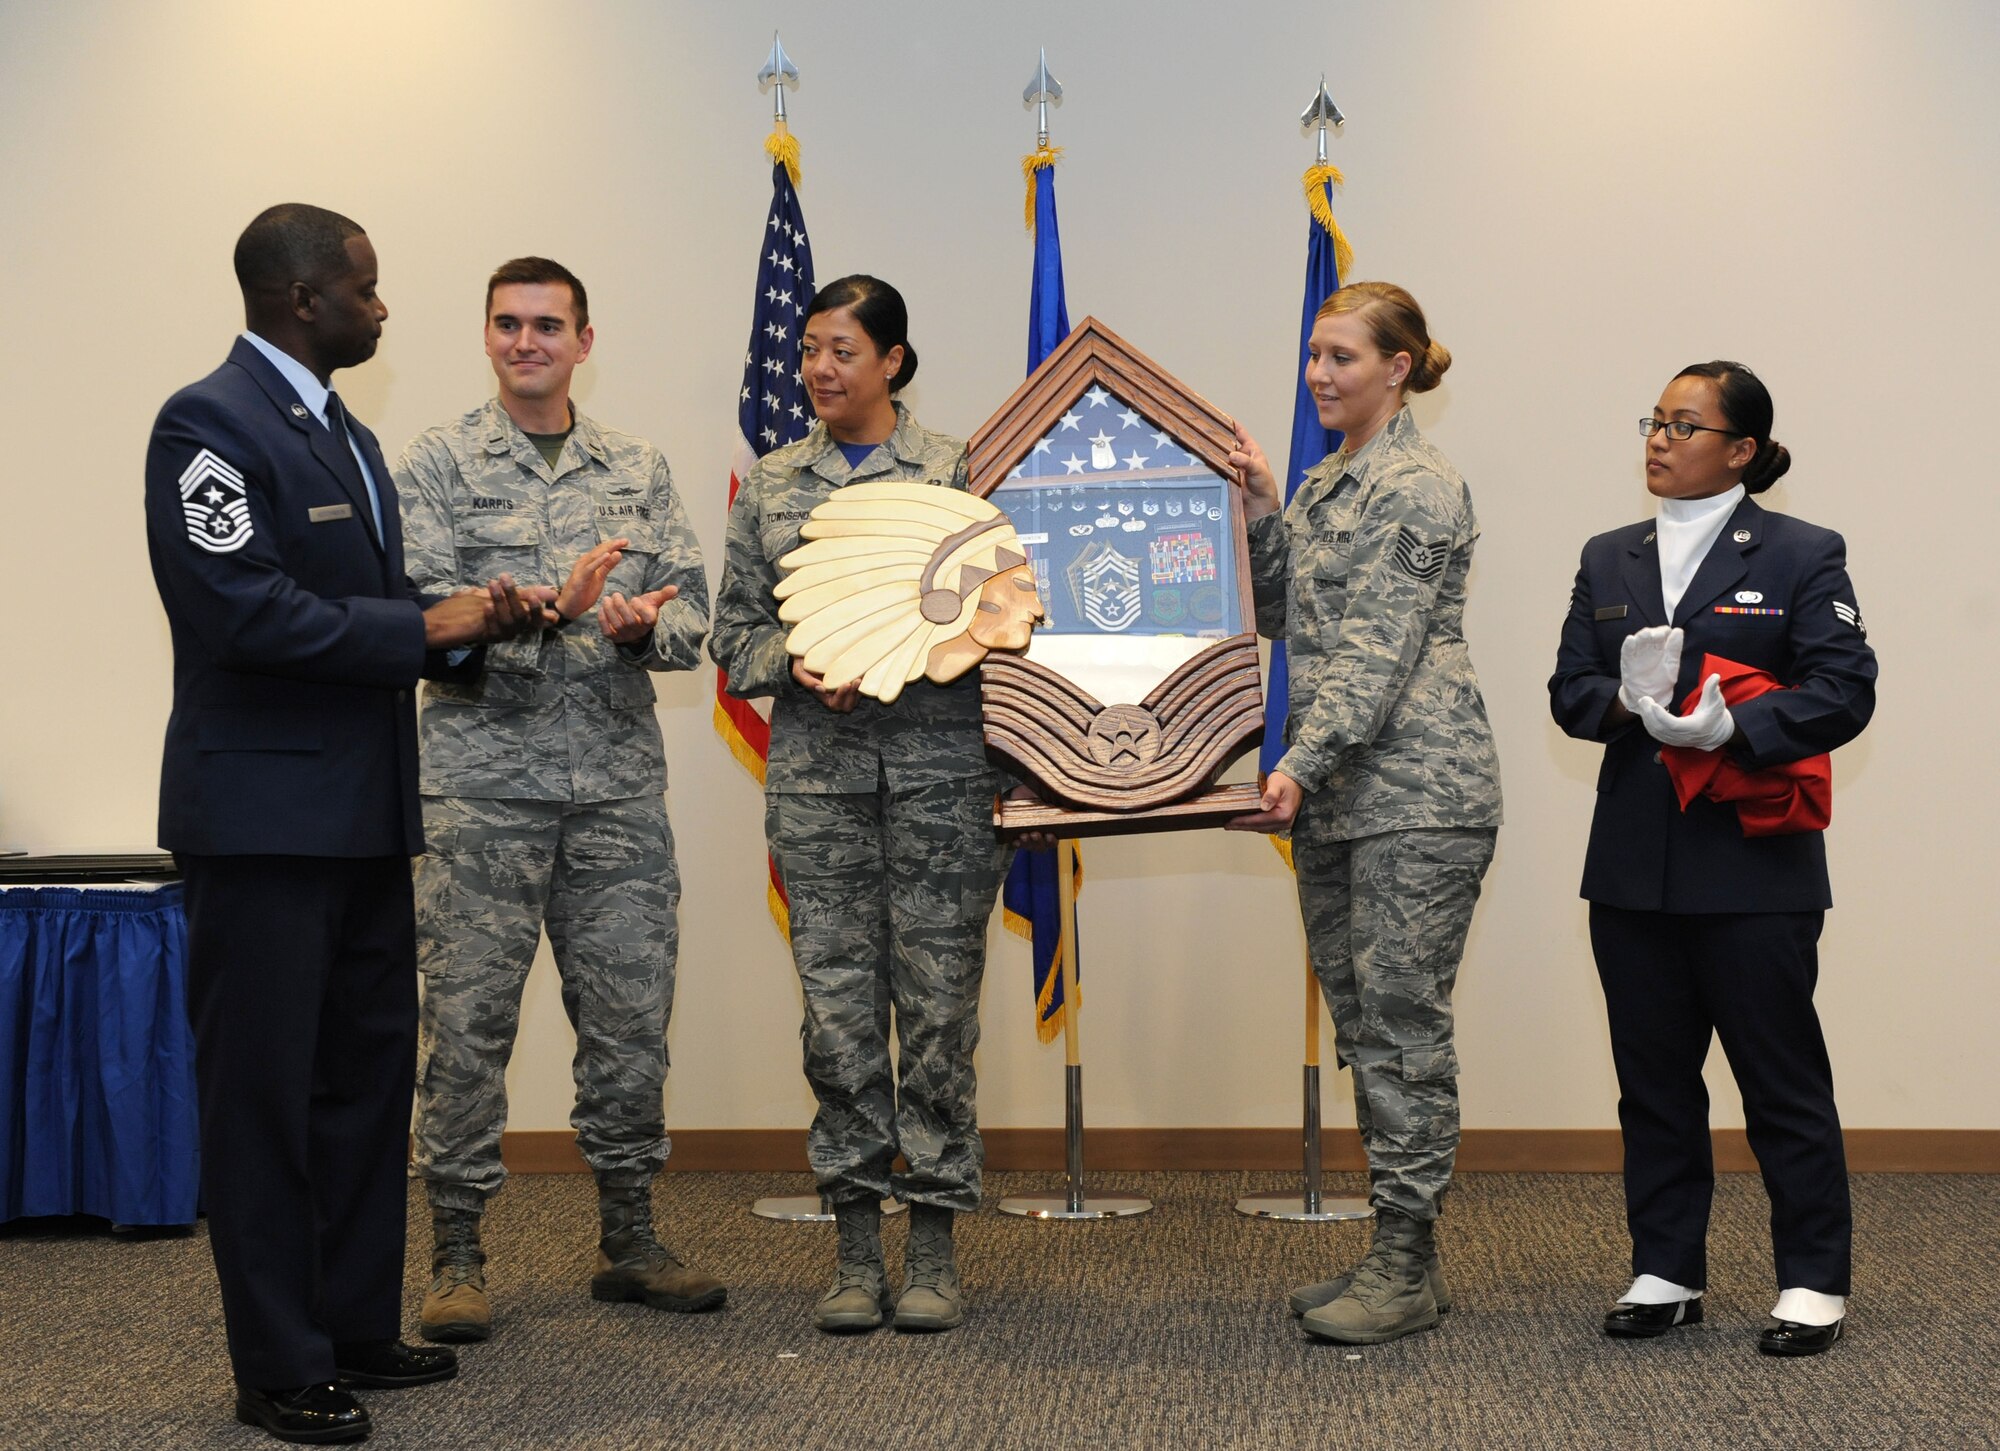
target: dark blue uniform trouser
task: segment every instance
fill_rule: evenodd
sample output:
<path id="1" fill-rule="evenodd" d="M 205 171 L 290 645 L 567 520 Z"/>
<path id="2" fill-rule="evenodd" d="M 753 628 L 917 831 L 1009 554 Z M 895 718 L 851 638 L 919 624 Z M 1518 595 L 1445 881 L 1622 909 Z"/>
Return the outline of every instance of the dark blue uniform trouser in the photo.
<path id="1" fill-rule="evenodd" d="M 285 856 L 180 856 L 189 929 L 188 1011 L 196 1039 L 203 1191 L 233 1370 L 239 1384 L 274 1390 L 334 1379 L 334 1344 L 396 1337 L 400 1328 L 406 1209 L 405 1174 L 414 1077 L 417 1005 L 411 870 L 407 857 L 344 859 Z"/>
<path id="2" fill-rule="evenodd" d="M 1827 1050 L 1812 1000 L 1823 912 L 1680 914 L 1620 909 L 1593 903 L 1589 911 L 1592 946 L 1605 994 L 1619 1087 L 1628 1224 L 1633 1242 L 1633 1270 L 1695 1289 L 1707 1287 L 1705 1244 L 1714 1177 L 1703 1067 L 1713 1037 L 1719 1038 L 1741 1092 L 1749 1141 L 1769 1195 L 1777 1286 L 1849 1294 L 1852 1220 L 1844 1151 Z"/>

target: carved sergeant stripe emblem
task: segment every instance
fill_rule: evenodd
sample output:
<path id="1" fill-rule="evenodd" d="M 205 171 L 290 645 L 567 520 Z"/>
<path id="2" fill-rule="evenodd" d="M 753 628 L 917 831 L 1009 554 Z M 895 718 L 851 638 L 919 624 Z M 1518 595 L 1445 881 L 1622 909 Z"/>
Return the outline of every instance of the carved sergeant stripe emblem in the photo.
<path id="1" fill-rule="evenodd" d="M 1838 619 L 1853 628 L 1865 637 L 1867 632 L 1862 617 L 1854 605 L 1836 600 L 1832 602 L 1832 607 Z"/>
<path id="2" fill-rule="evenodd" d="M 220 554 L 238 551 L 253 535 L 253 526 L 247 503 L 246 486 L 241 473 L 205 447 L 198 452 L 179 479 L 185 525 L 190 542 L 208 553 Z"/>
<path id="3" fill-rule="evenodd" d="M 1401 526 L 1393 549 L 1393 559 L 1398 568 L 1419 582 L 1426 583 L 1440 575 L 1448 556 L 1448 548 L 1443 544 L 1428 544 L 1406 526 Z"/>

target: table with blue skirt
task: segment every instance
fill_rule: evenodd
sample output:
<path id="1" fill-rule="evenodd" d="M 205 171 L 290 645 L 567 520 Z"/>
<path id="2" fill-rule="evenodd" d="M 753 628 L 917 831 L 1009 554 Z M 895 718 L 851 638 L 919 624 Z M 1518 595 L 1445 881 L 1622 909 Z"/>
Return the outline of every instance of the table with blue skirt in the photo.
<path id="1" fill-rule="evenodd" d="M 125 1227 L 193 1224 L 198 1212 L 199 1157 L 193 1038 L 185 1010 L 187 936 L 181 886 L 173 883 L 154 887 L 45 886 L 0 888 L 0 1221 L 29 1216 L 92 1215 Z"/>

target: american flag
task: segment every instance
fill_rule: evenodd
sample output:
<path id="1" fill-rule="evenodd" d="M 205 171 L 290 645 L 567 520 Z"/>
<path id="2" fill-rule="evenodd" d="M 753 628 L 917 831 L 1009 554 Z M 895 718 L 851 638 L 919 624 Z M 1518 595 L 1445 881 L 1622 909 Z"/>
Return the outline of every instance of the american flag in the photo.
<path id="1" fill-rule="evenodd" d="M 729 481 L 729 500 L 733 505 L 740 482 L 757 460 L 775 448 L 801 440 L 815 423 L 802 379 L 799 332 L 815 291 L 810 247 L 791 172 L 783 161 L 774 161 L 772 199 L 758 268 L 753 317 L 738 403 L 739 433 Z M 714 724 L 736 758 L 762 782 L 769 750 L 769 720 L 750 703 L 727 695 L 725 674 L 718 670 Z M 779 928 L 788 932 L 788 908 L 774 862 L 769 864 L 768 903 Z"/>

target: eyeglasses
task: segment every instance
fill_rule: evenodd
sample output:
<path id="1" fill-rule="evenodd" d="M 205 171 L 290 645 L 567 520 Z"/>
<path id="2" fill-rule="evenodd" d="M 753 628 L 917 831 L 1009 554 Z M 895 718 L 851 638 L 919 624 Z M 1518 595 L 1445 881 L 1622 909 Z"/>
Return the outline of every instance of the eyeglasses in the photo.
<path id="1" fill-rule="evenodd" d="M 1681 420 L 1663 420 L 1647 417 L 1639 420 L 1639 431 L 1643 437 L 1650 438 L 1663 431 L 1674 441 L 1687 441 L 1697 432 L 1714 432 L 1725 436 L 1741 438 L 1750 436 L 1733 431 L 1694 424 Z"/>

